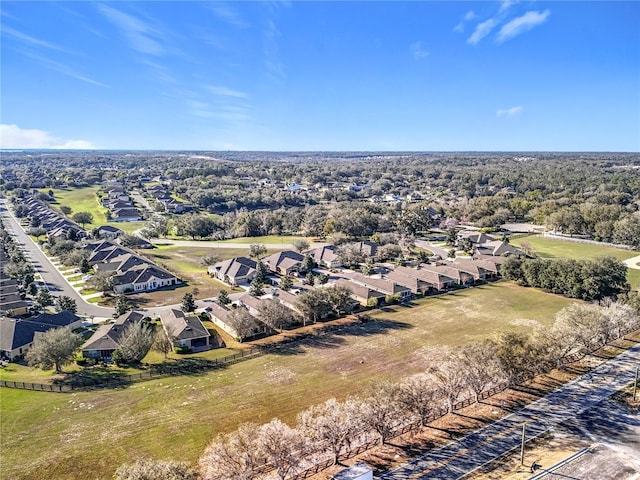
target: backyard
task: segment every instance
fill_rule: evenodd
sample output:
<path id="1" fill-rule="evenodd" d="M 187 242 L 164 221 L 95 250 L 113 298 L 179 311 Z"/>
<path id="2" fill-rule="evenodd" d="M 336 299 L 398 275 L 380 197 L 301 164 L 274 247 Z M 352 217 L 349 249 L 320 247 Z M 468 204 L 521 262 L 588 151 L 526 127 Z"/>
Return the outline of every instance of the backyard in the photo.
<path id="1" fill-rule="evenodd" d="M 331 397 L 341 398 L 358 393 L 372 380 L 385 378 L 396 380 L 424 370 L 438 358 L 444 348 L 491 336 L 500 331 L 525 329 L 550 323 L 556 311 L 569 304 L 572 300 L 503 282 L 418 301 L 411 307 L 396 307 L 376 313 L 373 321 L 346 327 L 341 332 L 313 336 L 301 342 L 286 344 L 266 355 L 204 374 L 167 378 L 138 383 L 123 389 L 60 394 L 4 389 L 1 396 L 2 477 L 19 479 L 78 478 L 90 471 L 95 478 L 109 478 L 119 464 L 142 456 L 179 459 L 195 462 L 208 442 L 218 433 L 234 429 L 242 422 L 267 422 L 275 416 L 292 423 L 298 411 Z"/>

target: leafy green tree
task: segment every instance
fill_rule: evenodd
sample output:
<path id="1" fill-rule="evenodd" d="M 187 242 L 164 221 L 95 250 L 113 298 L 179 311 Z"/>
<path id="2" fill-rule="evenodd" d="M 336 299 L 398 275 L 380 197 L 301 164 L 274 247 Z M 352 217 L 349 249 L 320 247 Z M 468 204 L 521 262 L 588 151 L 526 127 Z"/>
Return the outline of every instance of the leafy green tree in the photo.
<path id="1" fill-rule="evenodd" d="M 315 263 L 312 256 L 310 255 L 306 255 L 303 260 L 302 263 L 301 268 L 302 270 L 307 272 L 311 272 L 315 266 Z"/>
<path id="2" fill-rule="evenodd" d="M 33 345 L 28 351 L 26 355 L 26 360 L 30 365 L 40 367 L 45 370 L 55 367 L 55 371 L 58 373 L 62 372 L 63 366 L 72 362 L 74 358 L 74 352 L 82 345 L 83 341 L 82 337 L 74 333 L 68 329 L 63 327 L 51 329 L 35 337 Z"/>
<path id="3" fill-rule="evenodd" d="M 81 273 L 85 274 L 89 272 L 91 270 L 91 266 L 90 266 L 87 258 L 85 257 L 83 257 L 80 264 L 80 269 Z"/>
<path id="4" fill-rule="evenodd" d="M 127 298 L 124 294 L 119 294 L 116 298 L 114 309 L 114 315 L 113 313 L 114 318 L 117 318 L 124 314 L 130 310 L 131 310 L 131 306 Z"/>
<path id="5" fill-rule="evenodd" d="M 222 305 L 227 305 L 232 302 L 227 291 L 223 289 L 218 293 L 217 299 L 218 303 Z"/>
<path id="6" fill-rule="evenodd" d="M 256 281 L 260 283 L 264 283 L 266 281 L 269 274 L 269 271 L 267 267 L 263 262 L 259 261 L 258 260 L 256 266 L 256 270 L 255 281 Z"/>
<path id="7" fill-rule="evenodd" d="M 75 314 L 77 311 L 77 305 L 76 300 L 64 295 L 58 297 L 56 301 L 56 311 L 59 312 L 65 311 L 69 311 Z"/>
<path id="8" fill-rule="evenodd" d="M 259 260 L 266 254 L 267 250 L 265 246 L 261 244 L 251 244 L 250 247 L 250 257 L 253 258 L 260 263 Z"/>
<path id="9" fill-rule="evenodd" d="M 195 310 L 196 306 L 193 294 L 191 293 L 185 293 L 182 299 L 182 304 L 181 308 L 183 312 L 192 312 Z"/>
<path id="10" fill-rule="evenodd" d="M 309 242 L 304 239 L 295 239 L 292 244 L 296 250 L 300 253 L 301 253 L 309 249 L 310 245 Z"/>
<path id="11" fill-rule="evenodd" d="M 48 306 L 53 305 L 53 299 L 49 291 L 45 288 L 41 288 L 36 295 L 35 300 L 39 307 L 44 308 Z"/>
<path id="12" fill-rule="evenodd" d="M 285 291 L 289 291 L 293 286 L 293 282 L 290 276 L 283 276 L 279 286 L 280 286 L 281 289 Z"/>
<path id="13" fill-rule="evenodd" d="M 263 285 L 261 282 L 257 281 L 257 278 L 251 282 L 249 292 L 251 296 L 258 297 L 264 295 L 264 290 Z"/>
<path id="14" fill-rule="evenodd" d="M 90 212 L 86 212 L 82 211 L 84 212 L 78 212 L 73 215 L 72 218 L 73 221 L 82 225 L 82 226 L 84 230 L 85 225 L 88 224 L 93 223 L 93 216 Z"/>

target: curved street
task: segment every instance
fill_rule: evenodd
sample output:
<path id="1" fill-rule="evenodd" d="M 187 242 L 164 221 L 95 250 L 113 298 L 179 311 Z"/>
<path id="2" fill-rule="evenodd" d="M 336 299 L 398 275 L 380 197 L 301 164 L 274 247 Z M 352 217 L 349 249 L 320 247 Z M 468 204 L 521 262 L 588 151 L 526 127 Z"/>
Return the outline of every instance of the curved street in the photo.
<path id="1" fill-rule="evenodd" d="M 526 422 L 527 441 L 570 419 L 575 417 L 597 405 L 623 387 L 633 382 L 636 369 L 640 360 L 640 345 L 636 345 L 622 354 L 600 365 L 590 372 L 566 384 L 553 392 L 522 409 L 443 447 L 430 451 L 426 454 L 400 467 L 378 476 L 379 480 L 456 480 L 509 452 L 517 450 L 521 443 L 522 425 Z"/>
<path id="2" fill-rule="evenodd" d="M 0 199 L 0 217 L 7 230 L 14 238 L 16 242 L 23 250 L 26 256 L 31 262 L 37 272 L 53 296 L 58 296 L 65 295 L 75 300 L 77 305 L 77 313 L 83 316 L 92 317 L 96 319 L 111 318 L 114 310 L 112 308 L 102 307 L 96 305 L 88 302 L 72 287 L 66 279 L 51 262 L 38 246 L 26 233 L 15 217 L 9 211 L 6 203 L 6 199 Z"/>

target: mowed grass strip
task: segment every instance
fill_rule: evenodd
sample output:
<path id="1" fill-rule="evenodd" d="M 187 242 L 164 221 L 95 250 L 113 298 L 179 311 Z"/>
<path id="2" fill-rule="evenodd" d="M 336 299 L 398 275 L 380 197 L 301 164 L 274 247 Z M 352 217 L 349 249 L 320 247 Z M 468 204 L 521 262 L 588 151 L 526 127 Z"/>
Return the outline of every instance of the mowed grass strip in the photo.
<path id="1" fill-rule="evenodd" d="M 107 209 L 103 207 L 98 203 L 98 199 L 96 193 L 100 188 L 100 186 L 93 186 L 89 187 L 68 189 L 53 189 L 55 202 L 50 205 L 59 212 L 61 206 L 69 206 L 72 210 L 70 217 L 75 213 L 82 212 L 90 212 L 93 216 L 93 223 L 88 224 L 84 227 L 88 230 L 103 225 L 113 225 L 127 233 L 131 233 L 144 227 L 146 222 L 108 222 L 106 216 Z M 39 190 L 46 193 L 50 190 L 45 188 Z"/>
<path id="2" fill-rule="evenodd" d="M 205 374 L 161 379 L 135 384 L 125 389 L 61 394 L 2 389 L 0 393 L 2 477 L 16 479 L 83 479 L 89 471 L 91 478 L 110 478 L 117 466 L 143 456 L 178 459 L 195 463 L 207 444 L 216 434 L 233 430 L 242 422 L 267 422 L 276 417 L 291 423 L 299 411 L 332 397 L 340 399 L 360 392 L 374 379 L 399 379 L 424 370 L 439 358 L 437 349 L 491 336 L 505 330 L 526 330 L 537 324 L 549 325 L 556 312 L 572 300 L 505 282 L 462 290 L 450 295 L 424 299 L 407 308 L 396 307 L 375 313 L 373 321 L 349 327 L 339 333 L 313 337 L 305 342 L 283 345 L 279 351 Z"/>
<path id="3" fill-rule="evenodd" d="M 625 260 L 640 255 L 638 251 L 622 249 L 590 244 L 585 244 L 568 240 L 561 240 L 544 237 L 540 235 L 515 235 L 510 242 L 515 246 L 520 247 L 524 241 L 531 246 L 538 257 L 555 259 L 559 258 L 578 259 L 593 259 L 603 256 L 611 256 L 619 260 Z M 640 289 L 640 270 L 629 268 L 627 272 L 627 278 L 633 289 Z"/>

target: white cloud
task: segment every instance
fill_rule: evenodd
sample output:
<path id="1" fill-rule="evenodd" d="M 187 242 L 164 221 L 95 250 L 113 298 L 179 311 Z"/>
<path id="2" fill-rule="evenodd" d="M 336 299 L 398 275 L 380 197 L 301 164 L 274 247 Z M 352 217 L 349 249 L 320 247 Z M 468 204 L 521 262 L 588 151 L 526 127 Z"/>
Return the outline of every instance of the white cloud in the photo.
<path id="1" fill-rule="evenodd" d="M 30 46 L 35 47 L 44 48 L 58 51 L 63 52 L 67 50 L 60 46 L 31 36 L 18 31 L 14 29 L 9 27 L 3 26 L 2 30 L 4 34 L 11 36 Z"/>
<path id="2" fill-rule="evenodd" d="M 496 115 L 499 117 L 513 117 L 519 115 L 523 112 L 524 108 L 525 107 L 519 106 L 515 106 L 507 109 L 501 109 L 497 110 Z"/>
<path id="3" fill-rule="evenodd" d="M 465 14 L 464 21 L 470 21 L 476 18 L 476 16 L 474 12 L 473 11 L 469 11 Z"/>
<path id="4" fill-rule="evenodd" d="M 494 29 L 498 22 L 493 18 L 492 18 L 478 24 L 475 29 L 471 36 L 467 40 L 468 44 L 475 45 L 486 36 Z"/>
<path id="5" fill-rule="evenodd" d="M 158 31 L 140 19 L 128 14 L 122 12 L 106 5 L 100 5 L 98 7 L 103 15 L 123 32 L 131 44 L 132 48 L 141 53 L 157 56 L 162 56 L 165 52 L 165 47 L 157 40 L 163 37 L 162 33 Z"/>
<path id="6" fill-rule="evenodd" d="M 468 22 L 473 20 L 478 17 L 477 16 L 473 11 L 468 11 L 465 15 L 462 21 L 455 26 L 453 30 L 454 32 L 463 33 L 465 28 L 465 22 Z"/>
<path id="7" fill-rule="evenodd" d="M 454 32 L 460 33 L 464 32 L 464 24 L 465 23 L 461 22 L 457 24 L 453 29 Z"/>
<path id="8" fill-rule="evenodd" d="M 519 2 L 516 0 L 502 0 L 500 8 L 499 13 L 502 13 L 509 9 L 510 7 Z"/>
<path id="9" fill-rule="evenodd" d="M 410 46 L 414 59 L 418 60 L 423 59 L 429 56 L 430 53 L 425 49 L 421 42 L 418 41 L 411 44 Z"/>
<path id="10" fill-rule="evenodd" d="M 45 131 L 37 129 L 23 129 L 14 124 L 0 124 L 0 148 L 5 149 L 95 149 L 96 147 L 90 142 L 83 140 L 66 140 L 56 137 Z"/>
<path id="11" fill-rule="evenodd" d="M 236 27 L 241 28 L 247 28 L 249 25 L 240 15 L 236 10 L 231 8 L 229 5 L 219 2 L 214 3 L 207 5 L 213 13 L 220 19 Z"/>
<path id="12" fill-rule="evenodd" d="M 503 26 L 500 30 L 497 36 L 497 42 L 501 43 L 525 32 L 530 30 L 546 21 L 550 14 L 550 10 L 545 10 L 544 12 L 532 11 L 528 11 L 523 15 L 512 20 Z"/>
<path id="13" fill-rule="evenodd" d="M 217 96 L 227 97 L 242 98 L 247 98 L 247 94 L 243 92 L 229 88 L 221 86 L 206 86 L 207 90 L 213 94 Z"/>

